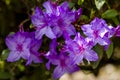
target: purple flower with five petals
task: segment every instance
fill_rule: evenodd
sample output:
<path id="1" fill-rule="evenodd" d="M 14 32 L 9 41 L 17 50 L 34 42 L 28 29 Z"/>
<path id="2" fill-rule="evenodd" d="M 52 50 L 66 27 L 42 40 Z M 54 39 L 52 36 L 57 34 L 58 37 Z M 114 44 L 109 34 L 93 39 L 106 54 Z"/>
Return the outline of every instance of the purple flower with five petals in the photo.
<path id="1" fill-rule="evenodd" d="M 34 63 L 38 63 L 42 62 L 42 59 L 38 56 L 40 55 L 38 51 L 38 48 L 39 50 L 41 44 L 41 40 L 36 40 L 34 34 L 35 34 L 34 32 L 30 33 L 26 32 L 18 32 L 17 33 L 10 35 L 9 34 L 7 38 L 6 39 L 6 44 L 8 47 L 10 51 L 9 55 L 7 59 L 7 61 L 10 61 L 11 62 L 19 60 L 21 58 L 26 59 L 24 60 L 28 60 L 27 61 L 26 65 L 31 64 L 32 60 Z"/>
<path id="2" fill-rule="evenodd" d="M 112 28 L 106 24 L 105 20 L 97 18 L 95 18 L 90 24 L 86 24 L 81 27 L 83 31 L 84 34 L 90 38 L 92 38 L 96 45 L 96 43 L 97 43 L 104 46 L 107 45 L 111 44 L 110 43 L 109 37 L 110 38 L 112 35 L 113 37 L 112 30 L 114 28 Z"/>
<path id="3" fill-rule="evenodd" d="M 42 10 L 37 7 L 36 8 L 33 15 L 31 16 L 31 20 L 33 24 L 36 28 L 35 37 L 37 39 L 41 39 L 43 35 L 45 35 L 51 39 L 56 38 L 56 37 L 52 30 L 51 25 L 51 21 L 49 17 L 46 13 L 42 12 Z"/>
<path id="4" fill-rule="evenodd" d="M 19 60 L 20 58 L 27 59 L 29 58 L 30 54 L 30 49 L 29 51 L 30 47 L 30 44 L 32 40 L 30 39 L 32 38 L 29 38 L 27 33 L 23 32 L 17 32 L 17 33 L 10 35 L 7 36 L 6 40 L 6 44 L 10 51 L 9 55 L 7 59 L 7 61 L 11 62 Z"/>
<path id="5" fill-rule="evenodd" d="M 65 44 L 66 42 L 66 47 L 65 45 L 66 49 L 66 50 L 69 54 L 69 55 L 73 62 L 73 64 L 78 64 L 82 62 L 84 57 L 87 61 L 97 61 L 98 60 L 98 56 L 97 56 L 96 52 L 91 49 L 92 48 L 94 44 L 90 39 L 86 38 L 86 39 L 81 36 L 80 33 L 77 33 L 74 39 L 75 40 L 68 39 L 70 40 L 66 40 Z"/>

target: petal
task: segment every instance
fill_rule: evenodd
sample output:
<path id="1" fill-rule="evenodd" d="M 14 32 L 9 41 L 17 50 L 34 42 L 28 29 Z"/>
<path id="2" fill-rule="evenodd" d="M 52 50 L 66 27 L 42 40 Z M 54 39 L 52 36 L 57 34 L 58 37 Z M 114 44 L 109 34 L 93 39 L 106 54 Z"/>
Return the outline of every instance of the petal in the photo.
<path id="1" fill-rule="evenodd" d="M 24 42 L 23 43 L 23 49 L 30 48 L 31 40 L 32 42 L 31 38 L 26 38 Z"/>
<path id="2" fill-rule="evenodd" d="M 61 77 L 65 72 L 65 70 L 58 66 L 54 69 L 53 76 L 52 74 L 53 78 L 57 79 Z"/>
<path id="3" fill-rule="evenodd" d="M 60 12 L 63 13 L 61 15 L 61 16 L 66 24 L 68 25 L 72 23 L 74 20 L 75 22 L 75 14 L 71 12 L 68 12 L 64 13 Z"/>
<path id="4" fill-rule="evenodd" d="M 86 52 L 85 50 L 84 57 L 85 59 L 89 61 L 97 61 L 98 60 L 98 56 L 96 52 L 92 50 L 87 50 Z"/>
<path id="5" fill-rule="evenodd" d="M 52 39 L 52 40 L 49 47 L 51 52 L 55 52 L 57 47 L 57 43 L 56 39 Z"/>
<path id="6" fill-rule="evenodd" d="M 31 15 L 31 20 L 33 25 L 40 28 L 45 25 L 44 19 L 43 15 L 37 15 L 39 16 L 34 15 L 32 17 Z"/>
<path id="7" fill-rule="evenodd" d="M 34 16 L 35 15 L 39 16 L 43 14 L 42 10 L 38 7 L 36 7 L 34 12 Z"/>
<path id="8" fill-rule="evenodd" d="M 25 51 L 21 52 L 21 57 L 24 59 L 29 59 L 30 55 L 29 49 L 27 50 L 23 50 Z"/>
<path id="9" fill-rule="evenodd" d="M 76 34 L 76 30 L 73 25 L 70 25 L 66 27 L 66 32 L 70 35 L 68 36 L 75 35 Z"/>
<path id="10" fill-rule="evenodd" d="M 34 39 L 31 43 L 30 50 L 34 51 L 38 51 L 41 45 L 42 41 L 43 40 L 38 40 Z"/>
<path id="11" fill-rule="evenodd" d="M 100 37 L 96 40 L 97 44 L 98 42 L 99 44 L 104 46 L 105 45 L 109 45 L 110 43 L 109 37 L 108 39 L 107 37 L 101 38 Z"/>
<path id="12" fill-rule="evenodd" d="M 53 31 L 56 36 L 56 37 L 60 37 L 63 33 L 63 31 L 61 30 L 59 26 L 55 26 L 54 28 L 53 26 Z"/>
<path id="13" fill-rule="evenodd" d="M 73 55 L 75 54 L 71 54 L 69 55 L 71 59 L 72 64 L 79 64 L 83 59 L 83 55 L 78 53 L 79 54 Z"/>
<path id="14" fill-rule="evenodd" d="M 45 34 L 48 38 L 52 39 L 56 38 L 56 37 L 51 28 L 48 26 L 47 28 L 46 26 L 46 30 Z"/>
<path id="15" fill-rule="evenodd" d="M 61 4 L 60 4 L 59 8 L 60 7 L 64 8 L 64 10 L 68 10 L 69 9 L 69 5 L 67 1 L 65 1 Z"/>
<path id="16" fill-rule="evenodd" d="M 75 13 L 75 19 L 79 19 L 79 18 L 82 13 L 82 8 L 79 8 Z"/>
<path id="17" fill-rule="evenodd" d="M 14 40 L 15 39 L 9 39 L 11 38 L 7 37 L 5 42 L 6 42 L 7 47 L 11 50 L 16 50 L 16 44 Z"/>
<path id="18" fill-rule="evenodd" d="M 46 67 L 49 71 L 50 69 L 50 63 L 52 62 L 48 61 L 46 64 Z"/>
<path id="19" fill-rule="evenodd" d="M 91 28 L 92 26 L 88 24 L 84 25 L 80 28 L 84 31 L 83 32 L 86 36 L 93 37 L 93 33 L 92 35 L 93 31 Z"/>
<path id="20" fill-rule="evenodd" d="M 35 33 L 35 38 L 39 40 L 43 38 L 41 37 L 46 33 L 47 27 L 43 27 L 45 28 L 37 29 Z"/>
<path id="21" fill-rule="evenodd" d="M 26 64 L 26 65 L 30 65 L 32 62 L 33 61 L 35 63 L 41 63 L 42 61 L 43 60 L 39 58 L 39 56 L 32 53 L 31 53 L 29 58 Z"/>
<path id="22" fill-rule="evenodd" d="M 43 5 L 46 10 L 46 13 L 51 14 L 56 12 L 56 5 L 49 1 L 45 2 L 44 1 Z"/>
<path id="23" fill-rule="evenodd" d="M 11 51 L 9 54 L 8 58 L 7 59 L 8 62 L 13 62 L 19 60 L 21 56 L 19 55 L 21 54 L 16 51 Z"/>
<path id="24" fill-rule="evenodd" d="M 65 68 L 67 72 L 71 74 L 72 73 L 77 71 L 81 69 L 76 65 L 72 64 L 71 65 L 67 64 L 69 65 Z"/>
<path id="25" fill-rule="evenodd" d="M 18 43 L 22 44 L 26 38 L 26 34 L 23 32 L 17 32 L 14 37 L 14 40 Z"/>

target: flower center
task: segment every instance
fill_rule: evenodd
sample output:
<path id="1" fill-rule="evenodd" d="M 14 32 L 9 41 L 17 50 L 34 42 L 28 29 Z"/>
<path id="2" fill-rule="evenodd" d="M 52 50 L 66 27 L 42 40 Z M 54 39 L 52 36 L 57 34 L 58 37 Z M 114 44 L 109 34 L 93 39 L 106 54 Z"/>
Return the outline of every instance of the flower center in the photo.
<path id="1" fill-rule="evenodd" d="M 79 47 L 80 53 L 82 53 L 86 50 L 85 49 L 83 46 L 83 44 Z"/>
<path id="2" fill-rule="evenodd" d="M 93 35 L 96 37 L 94 38 L 98 38 L 98 30 L 95 30 L 93 33 Z"/>
<path id="3" fill-rule="evenodd" d="M 65 61 L 65 59 L 61 59 L 60 63 L 61 67 L 62 67 L 66 66 Z"/>
<path id="4" fill-rule="evenodd" d="M 22 44 L 18 44 L 17 47 L 17 49 L 20 53 L 23 49 Z"/>

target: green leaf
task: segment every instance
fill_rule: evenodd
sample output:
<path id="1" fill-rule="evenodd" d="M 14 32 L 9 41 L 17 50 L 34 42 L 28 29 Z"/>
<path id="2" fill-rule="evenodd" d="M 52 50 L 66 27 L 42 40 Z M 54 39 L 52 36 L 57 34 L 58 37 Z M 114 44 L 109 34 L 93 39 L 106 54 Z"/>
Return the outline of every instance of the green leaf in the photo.
<path id="1" fill-rule="evenodd" d="M 78 0 L 78 5 L 82 5 L 84 1 L 85 0 Z"/>
<path id="2" fill-rule="evenodd" d="M 99 58 L 98 61 L 94 62 L 91 62 L 91 65 L 93 69 L 97 68 L 103 56 L 103 47 L 97 44 L 94 48 L 93 48 L 96 53 L 97 53 Z"/>
<path id="3" fill-rule="evenodd" d="M 74 7 L 75 3 L 71 2 L 69 2 L 69 7 L 72 8 Z"/>
<path id="4" fill-rule="evenodd" d="M 108 59 L 110 58 L 113 52 L 113 43 L 111 43 L 106 51 L 106 52 Z"/>
<path id="5" fill-rule="evenodd" d="M 81 15 L 80 18 L 80 20 L 89 20 L 88 16 L 84 15 Z"/>
<path id="6" fill-rule="evenodd" d="M 24 71 L 25 70 L 25 66 L 21 64 L 19 64 L 18 67 L 20 70 L 20 71 Z"/>
<path id="7" fill-rule="evenodd" d="M 112 21 L 117 25 L 115 26 L 119 25 L 119 19 L 118 21 L 117 17 L 113 17 L 115 18 L 112 18 Z"/>
<path id="8" fill-rule="evenodd" d="M 106 11 L 102 14 L 102 18 L 111 19 L 117 16 L 118 14 L 118 12 L 117 11 L 113 9 L 110 9 Z"/>
<path id="9" fill-rule="evenodd" d="M 12 0 L 5 0 L 6 5 L 9 5 L 11 1 Z"/>
<path id="10" fill-rule="evenodd" d="M 104 5 L 105 1 L 106 0 L 95 0 L 95 4 L 98 10 L 100 10 L 103 5 Z"/>
<path id="11" fill-rule="evenodd" d="M 8 72 L 6 72 L 0 71 L 0 80 L 3 79 L 10 79 L 11 78 L 11 74 Z"/>
<path id="12" fill-rule="evenodd" d="M 6 60 L 10 51 L 8 49 L 4 49 L 2 52 L 1 57 L 2 60 Z"/>

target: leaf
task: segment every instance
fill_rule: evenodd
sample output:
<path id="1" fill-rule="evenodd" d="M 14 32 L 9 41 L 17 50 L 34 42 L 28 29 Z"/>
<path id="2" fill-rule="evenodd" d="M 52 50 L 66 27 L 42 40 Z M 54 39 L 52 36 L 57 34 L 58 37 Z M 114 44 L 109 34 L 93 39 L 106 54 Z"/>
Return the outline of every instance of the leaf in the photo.
<path id="1" fill-rule="evenodd" d="M 10 51 L 8 49 L 4 49 L 2 52 L 1 57 L 2 60 L 6 60 L 8 56 Z"/>
<path id="2" fill-rule="evenodd" d="M 5 0 L 6 5 L 9 5 L 11 1 L 12 0 Z"/>
<path id="3" fill-rule="evenodd" d="M 94 50 L 98 55 L 99 58 L 98 61 L 94 62 L 91 62 L 91 65 L 93 69 L 97 68 L 103 56 L 103 47 L 99 45 L 97 45 L 93 48 Z"/>
<path id="4" fill-rule="evenodd" d="M 24 71 L 25 70 L 25 66 L 21 64 L 19 64 L 18 67 L 20 70 L 20 71 Z"/>
<path id="5" fill-rule="evenodd" d="M 84 1 L 85 0 L 78 0 L 78 5 L 82 5 Z"/>
<path id="6" fill-rule="evenodd" d="M 117 11 L 113 9 L 110 9 L 106 11 L 102 14 L 102 18 L 111 19 L 117 16 L 118 14 L 118 12 Z"/>
<path id="7" fill-rule="evenodd" d="M 112 18 L 112 21 L 117 25 L 119 25 L 119 19 L 118 21 L 117 17 L 113 17 L 115 18 Z"/>
<path id="8" fill-rule="evenodd" d="M 80 18 L 80 20 L 89 20 L 88 16 L 84 15 L 81 15 Z"/>
<path id="9" fill-rule="evenodd" d="M 106 52 L 108 59 L 110 58 L 113 52 L 113 43 L 111 43 L 106 51 Z"/>
<path id="10" fill-rule="evenodd" d="M 11 78 L 11 74 L 8 72 L 6 72 L 0 71 L 0 80 L 3 79 L 10 79 Z"/>
<path id="11" fill-rule="evenodd" d="M 69 6 L 70 8 L 74 7 L 75 3 L 71 2 L 69 2 Z"/>
<path id="12" fill-rule="evenodd" d="M 103 5 L 104 5 L 105 1 L 106 0 L 95 0 L 95 4 L 98 10 L 100 10 Z"/>

